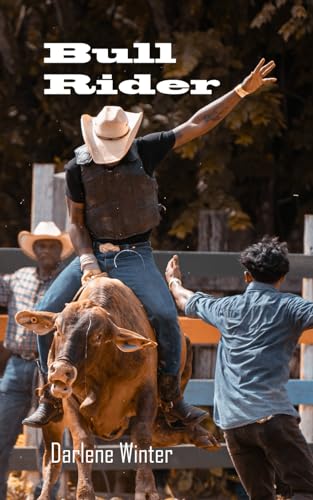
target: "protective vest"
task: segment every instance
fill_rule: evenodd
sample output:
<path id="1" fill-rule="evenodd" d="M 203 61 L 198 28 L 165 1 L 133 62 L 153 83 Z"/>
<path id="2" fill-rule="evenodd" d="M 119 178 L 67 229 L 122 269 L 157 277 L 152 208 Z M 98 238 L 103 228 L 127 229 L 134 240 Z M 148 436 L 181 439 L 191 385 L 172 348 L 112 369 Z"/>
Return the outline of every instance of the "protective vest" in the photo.
<path id="1" fill-rule="evenodd" d="M 156 179 L 148 175 L 145 171 L 136 145 L 136 140 L 127 154 L 118 164 L 111 168 L 106 166 L 94 163 L 85 145 L 75 149 L 76 161 L 81 167 L 82 181 L 85 193 L 85 224 L 93 239 L 119 240 L 146 232 L 158 225 L 160 218 L 157 193 L 158 188 Z"/>

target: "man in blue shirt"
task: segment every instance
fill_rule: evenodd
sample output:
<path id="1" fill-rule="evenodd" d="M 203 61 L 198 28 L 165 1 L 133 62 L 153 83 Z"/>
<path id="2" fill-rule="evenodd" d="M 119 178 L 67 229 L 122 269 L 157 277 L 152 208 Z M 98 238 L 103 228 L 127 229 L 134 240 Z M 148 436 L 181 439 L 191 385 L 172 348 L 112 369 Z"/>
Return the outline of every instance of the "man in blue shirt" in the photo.
<path id="1" fill-rule="evenodd" d="M 288 251 L 286 243 L 280 243 L 277 238 L 266 237 L 242 252 L 240 260 L 246 270 L 244 274 L 247 288 L 243 294 L 221 298 L 217 298 L 200 292 L 193 293 L 182 286 L 178 257 L 174 256 L 169 262 L 166 271 L 166 278 L 177 305 L 186 315 L 198 317 L 218 328 L 222 334 L 218 348 L 215 381 L 214 420 L 223 430 L 229 452 L 238 474 L 250 498 L 254 500 L 275 500 L 275 473 L 290 487 L 296 500 L 313 499 L 313 459 L 307 444 L 299 428 L 299 416 L 288 398 L 286 387 L 289 376 L 289 362 L 302 330 L 313 326 L 313 304 L 293 294 L 280 292 L 279 288 L 289 269 Z"/>

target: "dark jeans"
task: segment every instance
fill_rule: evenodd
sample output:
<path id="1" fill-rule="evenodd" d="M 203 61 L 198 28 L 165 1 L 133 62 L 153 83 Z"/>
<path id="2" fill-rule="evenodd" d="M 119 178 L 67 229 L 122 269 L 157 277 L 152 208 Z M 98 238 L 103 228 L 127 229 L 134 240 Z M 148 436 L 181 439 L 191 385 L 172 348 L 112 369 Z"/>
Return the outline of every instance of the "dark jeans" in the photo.
<path id="1" fill-rule="evenodd" d="M 22 421 L 27 415 L 31 407 L 32 394 L 33 390 L 33 381 L 36 365 L 35 361 L 27 361 L 17 356 L 12 355 L 8 362 L 2 379 L 0 385 L 0 500 L 5 500 L 7 496 L 7 481 L 9 461 L 10 454 L 17 438 L 22 429 Z"/>
<path id="2" fill-rule="evenodd" d="M 101 270 L 107 272 L 110 277 L 119 279 L 129 287 L 137 296 L 142 303 L 149 319 L 156 333 L 158 343 L 159 365 L 160 369 L 163 373 L 175 375 L 179 372 L 181 351 L 180 329 L 178 324 L 176 307 L 167 285 L 156 265 L 154 260 L 150 243 L 136 244 L 128 249 L 124 248 L 119 252 L 111 252 L 103 253 L 95 251 Z M 59 312 L 63 310 L 65 303 L 71 301 L 81 285 L 81 274 L 79 259 L 75 258 L 56 278 L 36 308 L 42 311 Z M 42 370 L 47 373 L 47 358 L 53 337 L 52 333 L 38 337 L 38 347 L 41 366 Z"/>
<path id="3" fill-rule="evenodd" d="M 276 415 L 270 420 L 262 424 L 254 423 L 245 426 L 224 431 L 227 447 L 236 470 L 251 500 L 275 500 L 275 472 L 285 484 L 291 487 L 293 494 L 292 499 L 297 500 L 313 499 L 313 458 L 306 442 L 301 432 L 296 418 L 288 415 Z"/>
<path id="4" fill-rule="evenodd" d="M 31 407 L 36 365 L 35 361 L 25 360 L 12 354 L 7 364 L 3 377 L 0 381 L 0 500 L 6 500 L 7 496 L 7 480 L 10 454 L 18 436 L 22 430 L 22 421 L 27 415 Z M 52 494 L 51 499 L 55 499 L 58 483 Z M 39 484 L 36 489 L 39 493 L 36 497 L 40 494 L 41 488 Z"/>

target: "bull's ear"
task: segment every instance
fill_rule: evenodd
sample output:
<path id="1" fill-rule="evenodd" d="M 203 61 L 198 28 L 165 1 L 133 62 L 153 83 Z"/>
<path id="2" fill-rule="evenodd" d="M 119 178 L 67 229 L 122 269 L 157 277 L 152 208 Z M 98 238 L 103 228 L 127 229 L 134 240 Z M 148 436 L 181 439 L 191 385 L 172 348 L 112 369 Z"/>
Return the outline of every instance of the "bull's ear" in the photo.
<path id="1" fill-rule="evenodd" d="M 43 311 L 29 311 L 26 310 L 18 312 L 15 316 L 15 319 L 17 323 L 21 325 L 25 328 L 34 332 L 39 335 L 45 335 L 54 328 L 54 325 L 57 314 Z"/>
<path id="2" fill-rule="evenodd" d="M 120 350 L 124 352 L 132 352 L 150 347 L 154 348 L 157 347 L 157 343 L 151 340 L 146 338 L 139 334 L 130 330 L 118 327 L 113 340 L 113 341 Z"/>

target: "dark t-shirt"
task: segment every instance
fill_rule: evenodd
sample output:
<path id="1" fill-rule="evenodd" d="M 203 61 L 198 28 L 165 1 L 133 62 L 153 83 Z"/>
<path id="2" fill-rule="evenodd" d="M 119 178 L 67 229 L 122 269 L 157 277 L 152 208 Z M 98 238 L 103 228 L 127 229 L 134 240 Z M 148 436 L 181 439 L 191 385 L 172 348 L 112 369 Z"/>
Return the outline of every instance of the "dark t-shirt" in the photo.
<path id="1" fill-rule="evenodd" d="M 156 168 L 165 157 L 169 151 L 173 148 L 175 141 L 175 135 L 173 131 L 168 131 L 166 132 L 154 133 L 135 139 L 139 155 L 142 161 L 144 169 L 148 175 L 152 176 Z M 76 165 L 75 157 L 65 165 L 66 179 L 66 194 L 71 200 L 77 203 L 84 203 L 85 199 L 84 190 L 81 177 L 81 170 L 80 165 Z"/>
<path id="2" fill-rule="evenodd" d="M 173 147 L 175 143 L 175 135 L 173 131 L 165 131 L 167 132 L 154 133 L 141 137 L 135 139 L 139 155 L 142 161 L 144 169 L 148 175 L 152 176 L 156 168 L 161 162 Z M 85 203 L 85 195 L 81 175 L 81 169 L 80 165 L 77 165 L 75 157 L 65 165 L 66 179 L 66 194 L 73 202 L 80 203 Z M 151 231 L 146 232 L 146 233 L 133 236 L 124 240 L 109 240 L 117 244 L 128 243 L 134 243 L 148 240 Z M 101 240 L 102 242 L 106 242 L 108 240 Z"/>

